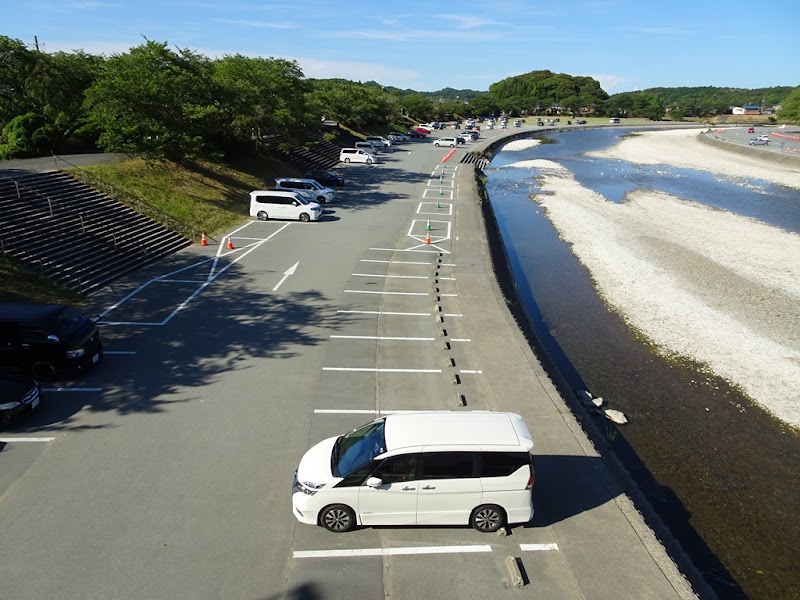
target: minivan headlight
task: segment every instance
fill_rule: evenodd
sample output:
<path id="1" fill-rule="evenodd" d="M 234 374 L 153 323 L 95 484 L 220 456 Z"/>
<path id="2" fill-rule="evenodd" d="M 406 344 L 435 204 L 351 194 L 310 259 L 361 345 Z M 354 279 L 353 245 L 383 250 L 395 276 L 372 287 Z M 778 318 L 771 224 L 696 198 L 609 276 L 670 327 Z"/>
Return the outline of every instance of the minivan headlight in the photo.
<path id="1" fill-rule="evenodd" d="M 11 401 L 13 402 L 9 402 L 0 404 L 0 410 L 11 410 L 19 406 L 20 406 L 21 403 L 16 401 Z"/>
<path id="2" fill-rule="evenodd" d="M 72 350 L 68 350 L 66 354 L 68 358 L 72 359 L 77 358 L 79 358 L 85 355 L 85 349 L 83 348 L 78 348 L 80 349 Z"/>
<path id="3" fill-rule="evenodd" d="M 295 480 L 293 488 L 294 492 L 300 491 L 308 495 L 313 495 L 320 489 L 326 485 L 324 483 L 318 484 L 310 482 L 302 482 Z"/>

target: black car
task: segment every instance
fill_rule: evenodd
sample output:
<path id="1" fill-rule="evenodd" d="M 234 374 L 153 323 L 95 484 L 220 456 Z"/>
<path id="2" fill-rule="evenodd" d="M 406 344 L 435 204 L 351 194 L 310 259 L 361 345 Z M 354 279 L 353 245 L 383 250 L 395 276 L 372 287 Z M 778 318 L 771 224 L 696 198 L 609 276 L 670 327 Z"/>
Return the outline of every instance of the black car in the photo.
<path id="1" fill-rule="evenodd" d="M 103 359 L 103 348 L 96 322 L 100 319 L 90 319 L 75 309 L 68 306 L 57 304 L 24 304 L 0 303 L 0 372 L 16 372 L 31 375 L 38 380 L 51 380 L 62 374 L 74 375 L 88 370 Z"/>
<path id="2" fill-rule="evenodd" d="M 24 375 L 0 374 L 0 425 L 8 424 L 25 414 L 30 412 L 38 406 L 40 399 L 40 389 L 38 383 L 32 378 Z"/>
<path id="3" fill-rule="evenodd" d="M 410 138 L 418 138 L 416 139 L 424 138 L 427 136 L 415 130 L 409 130 L 407 134 Z"/>
<path id="4" fill-rule="evenodd" d="M 310 170 L 305 175 L 306 178 L 313 179 L 324 186 L 342 186 L 346 183 L 344 177 L 328 170 Z"/>

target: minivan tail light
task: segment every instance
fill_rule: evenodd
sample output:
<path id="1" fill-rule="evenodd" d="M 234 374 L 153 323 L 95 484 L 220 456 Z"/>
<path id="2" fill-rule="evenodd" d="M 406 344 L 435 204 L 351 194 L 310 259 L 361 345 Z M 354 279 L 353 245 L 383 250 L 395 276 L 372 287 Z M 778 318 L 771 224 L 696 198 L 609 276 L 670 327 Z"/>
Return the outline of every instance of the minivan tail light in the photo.
<path id="1" fill-rule="evenodd" d="M 530 468 L 530 477 L 525 489 L 528 490 L 532 490 L 534 484 L 535 476 L 534 470 L 532 466 Z"/>

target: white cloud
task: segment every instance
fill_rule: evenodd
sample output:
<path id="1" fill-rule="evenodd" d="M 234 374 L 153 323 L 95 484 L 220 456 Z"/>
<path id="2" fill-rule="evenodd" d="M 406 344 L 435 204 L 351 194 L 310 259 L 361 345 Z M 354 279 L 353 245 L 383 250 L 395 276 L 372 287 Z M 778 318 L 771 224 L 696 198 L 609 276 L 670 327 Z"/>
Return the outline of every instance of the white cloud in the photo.
<path id="1" fill-rule="evenodd" d="M 610 94 L 617 93 L 624 90 L 629 80 L 623 76 L 608 74 L 592 74 L 590 76 L 599 82 L 603 90 Z"/>
<path id="2" fill-rule="evenodd" d="M 353 61 L 336 61 L 307 57 L 295 57 L 290 60 L 296 60 L 301 67 L 305 76 L 311 78 L 341 78 L 356 81 L 373 81 L 397 87 L 409 87 L 418 80 L 420 73 L 412 68 L 399 68 L 377 63 L 373 63 Z"/>
<path id="3" fill-rule="evenodd" d="M 275 23 L 266 21 L 252 20 L 247 20 L 223 19 L 219 18 L 212 20 L 219 22 L 234 25 L 239 25 L 247 27 L 260 28 L 289 29 L 295 27 L 295 25 L 288 23 Z"/>

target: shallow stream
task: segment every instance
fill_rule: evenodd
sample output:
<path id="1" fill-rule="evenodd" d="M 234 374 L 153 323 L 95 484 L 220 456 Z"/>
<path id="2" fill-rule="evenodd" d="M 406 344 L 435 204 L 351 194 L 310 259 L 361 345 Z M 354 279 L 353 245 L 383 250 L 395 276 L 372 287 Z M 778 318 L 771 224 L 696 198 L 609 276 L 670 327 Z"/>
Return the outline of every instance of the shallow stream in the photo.
<path id="1" fill-rule="evenodd" d="M 608 441 L 639 481 L 650 501 L 721 598 L 800 598 L 800 468 L 800 438 L 722 380 L 687 362 L 668 361 L 655 354 L 598 298 L 587 270 L 580 264 L 529 195 L 537 192 L 536 169 L 509 166 L 526 160 L 549 159 L 569 169 L 579 183 L 614 202 L 624 202 L 626 193 L 639 189 L 657 190 L 746 216 L 794 232 L 800 231 L 800 192 L 760 181 L 736 182 L 709 173 L 661 165 L 643 166 L 622 161 L 587 157 L 586 152 L 610 147 L 629 131 L 602 129 L 552 134 L 554 142 L 519 151 L 500 151 L 485 170 L 486 184 L 526 315 L 572 388 L 588 390 L 611 401 L 612 407 L 623 411 L 632 422 L 617 432 L 609 431 Z"/>

